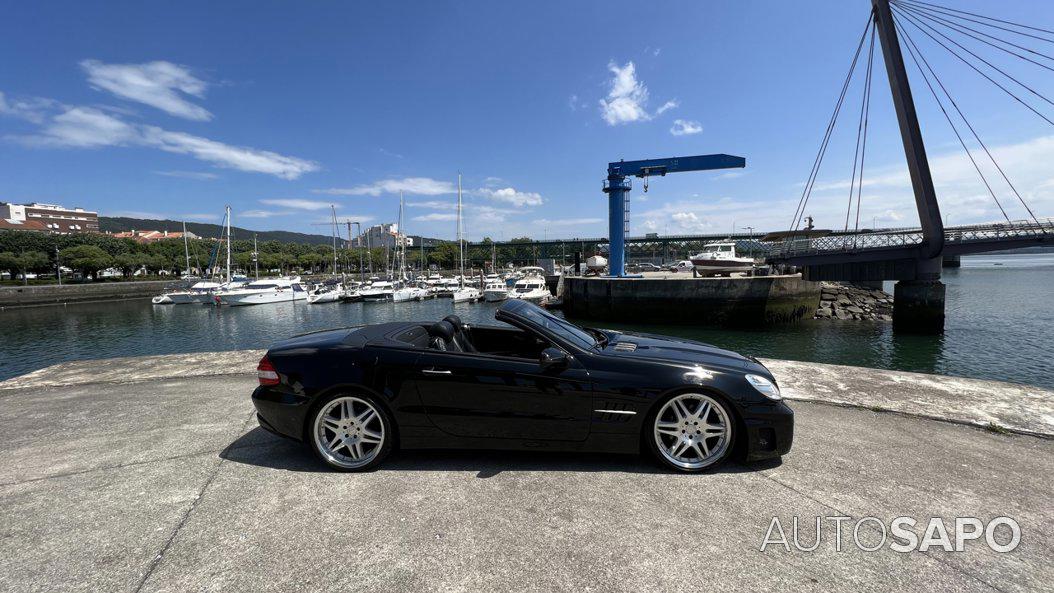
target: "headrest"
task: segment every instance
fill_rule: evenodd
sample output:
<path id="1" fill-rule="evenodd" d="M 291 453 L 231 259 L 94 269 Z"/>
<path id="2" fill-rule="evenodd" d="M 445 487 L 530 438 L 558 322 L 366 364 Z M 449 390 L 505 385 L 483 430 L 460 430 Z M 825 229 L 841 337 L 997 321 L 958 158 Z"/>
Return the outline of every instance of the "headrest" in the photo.
<path id="1" fill-rule="evenodd" d="M 455 329 L 450 322 L 443 320 L 432 325 L 428 328 L 428 332 L 431 337 L 437 337 L 441 338 L 445 341 L 449 341 L 452 340 L 455 334 Z"/>
<path id="2" fill-rule="evenodd" d="M 455 329 L 459 330 L 463 329 L 464 325 L 462 321 L 459 316 L 451 314 L 445 317 L 443 321 L 450 323 Z"/>

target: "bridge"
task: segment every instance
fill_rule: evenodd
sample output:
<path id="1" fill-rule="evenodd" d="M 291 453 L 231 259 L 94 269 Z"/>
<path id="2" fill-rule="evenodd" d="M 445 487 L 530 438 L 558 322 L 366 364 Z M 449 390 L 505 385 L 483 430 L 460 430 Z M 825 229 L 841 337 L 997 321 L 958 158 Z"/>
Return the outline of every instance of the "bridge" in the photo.
<path id="1" fill-rule="evenodd" d="M 1054 73 L 1054 57 L 1035 46 L 1038 42 L 1054 44 L 1054 31 L 918 0 L 871 0 L 872 8 L 798 204 L 791 227 L 780 235 L 766 258 L 773 265 L 799 267 L 807 280 L 877 281 L 896 280 L 894 304 L 894 330 L 935 334 L 943 330 L 945 286 L 940 282 L 942 259 L 966 254 L 1054 244 L 1054 222 L 1049 218 L 1038 218 L 958 104 L 916 38 L 931 41 L 930 50 L 945 51 L 1052 127 L 1054 122 L 1037 100 L 1054 107 L 1054 102 L 1017 77 L 996 64 L 992 52 L 1001 57 L 1009 55 Z M 877 40 L 888 80 L 920 223 L 918 228 L 866 231 L 859 228 L 873 76 Z M 1005 222 L 952 227 L 944 227 L 903 54 L 908 53 L 921 81 L 941 111 Z M 819 233 L 808 225 L 802 228 L 811 194 L 858 66 L 860 70 L 860 105 L 856 123 L 856 141 L 844 226 L 841 233 Z M 1012 220 L 1010 213 L 1019 203 L 1028 217 Z"/>

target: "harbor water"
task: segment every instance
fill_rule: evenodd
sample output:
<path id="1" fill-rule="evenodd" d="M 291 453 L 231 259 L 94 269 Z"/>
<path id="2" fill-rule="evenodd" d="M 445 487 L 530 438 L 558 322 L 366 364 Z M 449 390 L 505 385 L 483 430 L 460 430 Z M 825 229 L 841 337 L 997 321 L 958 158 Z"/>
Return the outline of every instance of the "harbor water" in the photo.
<path id="1" fill-rule="evenodd" d="M 755 330 L 701 329 L 671 310 L 669 322 L 659 325 L 589 322 L 593 325 L 658 333 L 694 339 L 755 356 L 994 379 L 1054 388 L 1054 311 L 1050 298 L 1054 293 L 1054 254 L 1018 254 L 963 257 L 961 268 L 945 270 L 943 280 L 947 286 L 947 324 L 943 336 L 894 335 L 889 323 L 813 320 Z M 362 303 L 311 305 L 302 302 L 242 307 L 152 305 L 148 299 L 0 311 L 0 380 L 69 360 L 258 348 L 289 336 L 318 329 L 397 320 L 435 320 L 454 312 L 470 323 L 492 323 L 496 303 L 453 304 L 449 298 L 415 303 Z"/>

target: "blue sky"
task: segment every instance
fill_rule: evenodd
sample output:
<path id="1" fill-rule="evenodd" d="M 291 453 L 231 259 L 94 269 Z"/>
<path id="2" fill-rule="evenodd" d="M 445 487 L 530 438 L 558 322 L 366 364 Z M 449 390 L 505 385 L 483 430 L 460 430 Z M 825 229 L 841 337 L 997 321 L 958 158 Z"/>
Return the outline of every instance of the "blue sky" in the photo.
<path id="1" fill-rule="evenodd" d="M 322 232 L 332 203 L 340 216 L 373 223 L 392 221 L 398 212 L 398 189 L 406 191 L 408 232 L 452 238 L 457 171 L 464 174 L 467 236 L 480 238 L 604 236 L 606 205 L 600 186 L 609 160 L 726 152 L 747 157 L 745 171 L 680 174 L 653 180 L 647 195 L 634 183 L 632 232 L 724 232 L 736 228 L 783 229 L 790 220 L 871 5 L 868 1 L 669 2 L 658 7 L 619 1 L 571 3 L 423 2 L 345 3 L 244 2 L 108 3 L 105 9 L 82 2 L 4 3 L 0 38 L 0 159 L 0 201 L 51 201 L 98 210 L 102 214 L 217 221 L 228 202 L 240 227 Z M 1054 136 L 1050 127 L 916 32 L 909 29 L 1022 194 L 1039 214 L 1054 215 Z M 911 225 L 917 221 L 883 70 L 874 79 L 861 225 Z M 1001 216 L 910 63 L 909 66 L 942 206 L 952 224 L 996 220 Z M 856 78 L 807 210 L 823 228 L 843 226 L 860 98 Z M 1015 0 L 1001 4 L 964 0 L 955 7 L 1052 28 L 1054 7 L 1050 2 Z M 998 62 L 1048 96 L 1054 96 L 1051 72 L 996 54 Z M 1005 189 L 996 188 L 1013 219 L 1026 214 Z M 1054 54 L 1049 43 L 1035 49 Z"/>

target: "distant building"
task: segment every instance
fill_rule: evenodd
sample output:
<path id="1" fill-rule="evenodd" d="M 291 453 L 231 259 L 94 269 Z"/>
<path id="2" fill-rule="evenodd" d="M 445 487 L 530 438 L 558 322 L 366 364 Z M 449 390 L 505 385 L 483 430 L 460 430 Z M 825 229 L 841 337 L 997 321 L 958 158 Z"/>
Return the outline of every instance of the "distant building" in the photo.
<path id="1" fill-rule="evenodd" d="M 184 233 L 180 232 L 175 232 L 151 230 L 140 231 L 132 230 L 130 231 L 119 232 L 112 235 L 116 238 L 129 238 L 141 243 L 150 243 L 162 240 L 171 239 L 183 239 Z M 197 235 L 188 231 L 185 234 L 187 239 L 199 239 Z"/>
<path id="2" fill-rule="evenodd" d="M 68 208 L 59 205 L 39 203 L 23 204 L 0 203 L 0 220 L 7 222 L 1 228 L 7 228 L 27 230 L 42 230 L 48 232 L 64 234 L 79 233 L 99 232 L 98 212 L 87 211 L 82 208 Z"/>
<path id="3" fill-rule="evenodd" d="M 398 224 L 394 223 L 385 223 L 369 227 L 360 235 L 356 241 L 356 246 L 360 239 L 363 246 L 378 247 L 393 247 L 399 244 L 400 240 L 404 241 L 407 247 L 413 247 L 415 244 L 414 237 L 409 237 L 399 234 L 398 229 Z"/>

